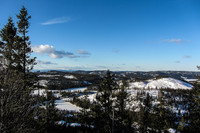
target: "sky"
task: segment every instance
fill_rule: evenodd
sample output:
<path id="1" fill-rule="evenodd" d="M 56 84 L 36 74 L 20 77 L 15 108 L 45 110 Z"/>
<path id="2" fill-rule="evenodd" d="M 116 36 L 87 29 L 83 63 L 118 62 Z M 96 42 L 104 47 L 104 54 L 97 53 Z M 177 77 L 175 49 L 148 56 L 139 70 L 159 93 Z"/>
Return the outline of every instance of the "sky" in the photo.
<path id="1" fill-rule="evenodd" d="M 197 71 L 196 65 L 200 65 L 200 0 L 0 0 L 1 5 L 0 12 L 0 30 L 6 23 L 10 15 L 16 23 L 17 19 L 16 17 L 23 4 L 27 9 L 30 16 L 31 14 L 30 26 L 28 34 L 30 38 L 32 50 L 33 50 L 32 57 L 37 57 L 37 64 L 33 69 L 42 70 L 52 69 L 55 70 L 104 70 L 109 69 L 115 71 L 157 71 L 161 70 L 184 71 Z"/>

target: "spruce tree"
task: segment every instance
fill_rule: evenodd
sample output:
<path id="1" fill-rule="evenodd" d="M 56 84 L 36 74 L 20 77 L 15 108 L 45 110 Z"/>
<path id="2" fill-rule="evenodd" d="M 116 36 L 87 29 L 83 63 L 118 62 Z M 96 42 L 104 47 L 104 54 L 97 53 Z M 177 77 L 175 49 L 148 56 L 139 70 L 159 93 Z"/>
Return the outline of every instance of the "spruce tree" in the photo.
<path id="1" fill-rule="evenodd" d="M 109 70 L 108 70 L 105 77 L 104 76 L 104 80 L 103 80 L 96 97 L 97 103 L 98 110 L 99 108 L 101 113 L 100 119 L 101 117 L 102 119 L 101 131 L 103 129 L 104 132 L 112 132 L 113 116 L 113 106 L 114 108 L 113 101 L 113 97 L 114 97 L 113 93 L 118 87 L 114 78 L 113 75 L 112 76 Z"/>
<path id="2" fill-rule="evenodd" d="M 133 130 L 131 126 L 132 124 L 131 117 L 129 115 L 129 109 L 127 107 L 128 104 L 130 104 L 129 96 L 130 96 L 126 90 L 128 87 L 127 83 L 125 82 L 127 81 L 123 81 L 121 86 L 119 88 L 115 94 L 116 99 L 115 102 L 115 107 L 114 116 L 116 125 L 115 127 L 117 132 L 123 132 L 121 133 L 129 132 L 133 132 Z"/>
<path id="3" fill-rule="evenodd" d="M 17 23 L 18 28 L 18 32 L 20 35 L 19 39 L 18 37 L 19 44 L 18 49 L 19 61 L 18 65 L 21 65 L 18 67 L 23 69 L 21 70 L 24 74 L 24 80 L 26 76 L 26 73 L 33 69 L 33 67 L 35 64 L 35 58 L 30 58 L 30 55 L 32 52 L 30 44 L 31 44 L 29 40 L 29 36 L 27 36 L 28 30 L 30 25 L 29 21 L 31 17 L 31 16 L 28 15 L 27 9 L 23 6 L 20 11 L 20 12 L 17 16 L 18 20 L 19 19 Z"/>
<path id="4" fill-rule="evenodd" d="M 91 129 L 92 124 L 93 126 L 92 121 L 91 112 L 89 108 L 90 106 L 90 102 L 88 98 L 88 96 L 85 92 L 83 99 L 81 99 L 82 103 L 81 101 L 81 107 L 82 109 L 80 110 L 79 117 L 80 120 L 78 121 L 81 123 L 82 129 L 83 132 L 87 132 L 88 129 Z"/>
<path id="5" fill-rule="evenodd" d="M 150 95 L 149 94 L 148 92 L 145 96 L 144 100 L 143 105 L 141 103 L 140 107 L 140 111 L 139 124 L 140 125 L 139 130 L 141 132 L 149 132 L 148 129 L 151 125 L 151 117 L 150 112 L 152 108 L 152 99 Z"/>
<path id="6" fill-rule="evenodd" d="M 189 103 L 188 107 L 189 115 L 189 120 L 187 130 L 189 132 L 200 132 L 200 126 L 199 128 L 200 122 L 200 88 L 199 90 L 200 86 L 197 84 L 196 83 L 193 89 L 189 94 Z"/>
<path id="7" fill-rule="evenodd" d="M 31 93 L 33 86 L 31 83 L 30 77 L 26 78 L 26 83 L 25 80 L 25 73 L 17 67 L 24 60 L 24 56 L 22 56 L 20 54 L 24 48 L 21 48 L 22 44 L 23 37 L 17 36 L 17 28 L 15 28 L 12 18 L 9 17 L 8 24 L 4 26 L 0 33 L 1 41 L 0 53 L 2 57 L 5 61 L 4 65 L 6 65 L 5 70 L 1 71 L 0 78 L 0 102 L 1 100 L 0 106 L 1 110 L 0 127 L 0 132 L 6 133 L 9 132 L 17 132 L 21 133 L 25 132 L 36 132 L 36 124 L 38 105 L 37 101 Z M 31 65 L 34 65 L 34 59 L 30 59 L 30 56 L 26 56 L 26 69 L 28 73 L 30 62 L 31 61 Z M 27 55 L 30 54 L 30 46 L 23 53 L 23 55 Z M 27 36 L 24 36 L 25 40 L 24 42 L 27 42 L 28 38 Z M 20 28 L 18 31 L 21 33 Z M 27 30 L 27 26 L 26 28 L 25 33 Z"/>
<path id="8" fill-rule="evenodd" d="M 17 29 L 15 26 L 11 17 L 9 17 L 8 22 L 3 28 L 0 32 L 0 36 L 2 41 L 0 43 L 1 44 L 0 47 L 0 55 L 3 57 L 4 63 L 1 65 L 7 68 L 8 69 L 14 69 L 15 65 L 16 66 L 15 62 L 16 52 L 15 48 L 16 48 Z"/>

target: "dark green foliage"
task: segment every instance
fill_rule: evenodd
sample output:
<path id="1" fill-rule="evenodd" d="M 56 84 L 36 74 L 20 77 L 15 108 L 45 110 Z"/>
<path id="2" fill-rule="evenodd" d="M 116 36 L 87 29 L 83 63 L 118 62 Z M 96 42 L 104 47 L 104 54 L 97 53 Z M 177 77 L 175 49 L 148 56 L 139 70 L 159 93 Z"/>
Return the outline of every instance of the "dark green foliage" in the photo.
<path id="1" fill-rule="evenodd" d="M 132 127 L 131 128 L 133 120 L 132 122 L 131 117 L 129 114 L 129 110 L 131 110 L 127 108 L 128 103 L 129 105 L 130 100 L 129 98 L 130 94 L 128 94 L 126 90 L 128 86 L 126 82 L 124 80 L 123 83 L 115 93 L 116 100 L 115 101 L 115 110 L 113 116 L 114 114 L 114 122 L 115 122 L 114 126 L 115 130 L 113 131 L 118 132 L 124 132 L 122 133 L 132 132 L 134 131 Z"/>
<path id="2" fill-rule="evenodd" d="M 17 36 L 17 28 L 15 26 L 11 17 L 9 17 L 8 22 L 4 27 L 5 28 L 1 29 L 0 34 L 1 39 L 2 39 L 0 47 L 0 56 L 1 54 L 3 58 L 2 58 L 5 62 L 2 64 L 3 66 L 13 70 L 15 68 L 16 64 L 15 62 L 17 54 L 15 48 L 16 50 L 16 44 L 17 46 L 16 42 Z"/>
<path id="3" fill-rule="evenodd" d="M 199 128 L 200 122 L 200 92 L 199 88 L 200 88 L 198 84 L 195 84 L 195 86 L 191 92 L 189 94 L 189 99 L 190 101 L 188 109 L 189 113 L 188 115 L 189 119 L 188 122 L 189 126 L 186 126 L 185 129 L 186 131 L 193 132 L 200 132 L 200 126 Z"/>
<path id="4" fill-rule="evenodd" d="M 27 11 L 24 5 L 20 11 L 19 15 L 17 15 L 17 17 L 19 20 L 17 23 L 18 27 L 18 31 L 21 36 L 19 37 L 18 38 L 18 52 L 19 60 L 18 65 L 20 65 L 19 68 L 22 68 L 22 73 L 23 71 L 25 77 L 26 73 L 33 69 L 33 65 L 35 65 L 35 58 L 30 58 L 30 54 L 32 53 L 30 44 L 31 44 L 29 40 L 29 36 L 27 36 L 29 25 L 30 27 L 29 18 L 30 20 L 31 16 L 29 16 Z"/>
<path id="5" fill-rule="evenodd" d="M 150 93 L 147 93 L 144 99 L 143 106 L 141 103 L 140 108 L 139 116 L 140 114 L 139 119 L 139 126 L 140 124 L 139 131 L 142 132 L 146 132 L 150 131 L 147 129 L 150 127 L 151 123 L 150 112 L 152 109 L 152 99 L 149 94 Z"/>
<path id="6" fill-rule="evenodd" d="M 92 124 L 92 120 L 91 113 L 89 110 L 90 104 L 89 98 L 88 100 L 87 96 L 86 94 L 82 100 L 81 106 L 79 107 L 83 107 L 82 108 L 79 114 L 79 118 L 80 120 L 79 121 L 81 124 L 83 128 L 84 131 L 86 127 L 87 128 L 91 128 Z"/>
<path id="7" fill-rule="evenodd" d="M 110 73 L 109 69 L 100 87 L 96 97 L 97 103 L 100 105 L 97 105 L 96 109 L 99 109 L 99 111 L 101 115 L 97 117 L 102 117 L 103 122 L 101 124 L 95 125 L 96 127 L 100 125 L 102 127 L 99 127 L 105 131 L 103 132 L 111 132 L 112 130 L 113 124 L 113 120 L 114 103 L 113 97 L 114 99 L 114 89 L 115 91 L 118 87 L 114 78 Z M 97 119 L 96 117 L 95 119 Z M 99 118 L 98 119 L 99 121 Z"/>

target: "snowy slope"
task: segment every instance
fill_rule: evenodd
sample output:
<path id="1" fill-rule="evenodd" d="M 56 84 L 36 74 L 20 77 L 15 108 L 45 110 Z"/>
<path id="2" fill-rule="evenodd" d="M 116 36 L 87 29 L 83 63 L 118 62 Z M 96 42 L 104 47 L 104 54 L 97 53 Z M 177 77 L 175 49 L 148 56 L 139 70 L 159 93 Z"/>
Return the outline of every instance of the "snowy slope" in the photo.
<path id="1" fill-rule="evenodd" d="M 82 109 L 81 108 L 76 106 L 76 105 L 71 104 L 70 102 L 66 102 L 62 100 L 55 100 L 56 109 L 57 107 L 59 110 L 63 110 L 74 111 L 78 112 Z"/>
<path id="2" fill-rule="evenodd" d="M 64 77 L 68 79 L 77 79 L 75 76 L 71 75 L 65 75 Z"/>
<path id="3" fill-rule="evenodd" d="M 158 88 L 158 89 L 162 88 L 165 89 L 163 88 L 179 89 L 192 89 L 193 86 L 191 84 L 181 81 L 177 79 L 171 78 L 163 78 L 161 79 L 154 80 L 150 80 L 143 82 L 134 82 L 129 84 L 130 86 L 130 88 L 139 88 L 143 89 L 142 88 L 146 89 L 151 88 L 149 89 L 154 89 Z"/>

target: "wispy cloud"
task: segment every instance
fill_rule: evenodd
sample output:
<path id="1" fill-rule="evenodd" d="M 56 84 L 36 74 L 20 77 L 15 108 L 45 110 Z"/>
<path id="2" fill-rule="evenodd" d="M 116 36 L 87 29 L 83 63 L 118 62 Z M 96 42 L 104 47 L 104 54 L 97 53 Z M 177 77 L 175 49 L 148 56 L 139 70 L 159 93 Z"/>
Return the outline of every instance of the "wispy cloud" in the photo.
<path id="1" fill-rule="evenodd" d="M 50 25 L 54 24 L 65 23 L 71 21 L 71 18 L 69 17 L 61 17 L 59 18 L 55 18 L 42 23 L 40 24 L 43 25 Z"/>
<path id="2" fill-rule="evenodd" d="M 54 47 L 47 44 L 48 45 L 44 45 L 34 46 L 32 47 L 33 51 L 34 52 L 40 54 L 47 54 L 49 57 L 54 58 L 62 58 L 66 57 L 71 58 L 77 58 L 81 56 L 78 56 L 71 52 L 61 51 L 56 50 Z"/>
<path id="3" fill-rule="evenodd" d="M 180 61 L 175 61 L 175 63 L 180 63 Z"/>
<path id="4" fill-rule="evenodd" d="M 179 44 L 183 42 L 183 40 L 181 39 L 166 39 L 161 41 L 164 41 L 162 42 L 174 43 L 178 43 Z"/>
<path id="5" fill-rule="evenodd" d="M 90 53 L 84 50 L 77 50 L 76 53 L 84 55 L 92 55 Z"/>
<path id="6" fill-rule="evenodd" d="M 189 55 L 185 55 L 182 57 L 187 59 L 192 57 Z"/>
<path id="7" fill-rule="evenodd" d="M 37 62 L 36 60 L 37 64 L 42 65 L 57 65 L 57 63 L 52 63 L 51 61 L 47 61 L 37 60 Z"/>

